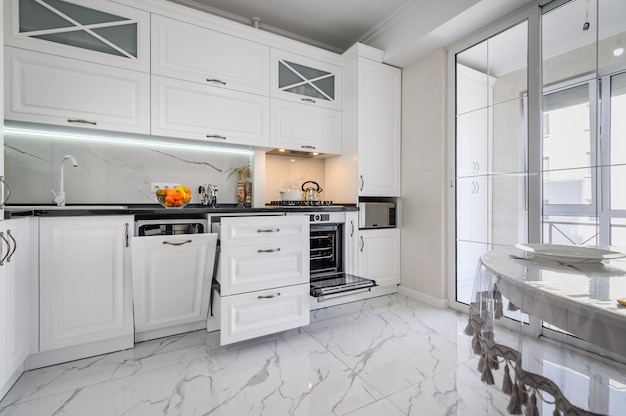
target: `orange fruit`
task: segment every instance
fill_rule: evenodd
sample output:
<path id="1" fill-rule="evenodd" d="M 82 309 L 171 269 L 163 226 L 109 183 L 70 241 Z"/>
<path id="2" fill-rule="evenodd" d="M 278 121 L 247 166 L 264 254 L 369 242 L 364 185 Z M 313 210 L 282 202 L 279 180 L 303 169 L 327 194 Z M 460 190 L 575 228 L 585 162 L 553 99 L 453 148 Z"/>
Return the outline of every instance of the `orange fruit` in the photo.
<path id="1" fill-rule="evenodd" d="M 174 206 L 177 207 L 182 206 L 183 204 L 183 203 L 182 199 L 178 199 L 174 201 Z"/>
<path id="2" fill-rule="evenodd" d="M 183 197 L 181 193 L 179 192 L 175 192 L 173 195 L 174 200 L 176 201 L 181 200 L 182 202 Z"/>
<path id="3" fill-rule="evenodd" d="M 168 204 L 173 204 L 174 202 L 174 197 L 170 195 L 169 195 L 165 197 L 165 203 Z"/>

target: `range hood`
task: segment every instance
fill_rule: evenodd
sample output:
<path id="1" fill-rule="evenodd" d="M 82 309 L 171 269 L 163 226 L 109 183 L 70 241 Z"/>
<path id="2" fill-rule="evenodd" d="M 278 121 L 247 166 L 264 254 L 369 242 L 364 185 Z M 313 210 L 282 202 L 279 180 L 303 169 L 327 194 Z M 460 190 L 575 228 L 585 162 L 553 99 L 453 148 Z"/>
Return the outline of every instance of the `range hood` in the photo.
<path id="1" fill-rule="evenodd" d="M 272 149 L 266 152 L 266 154 L 294 157 L 307 158 L 322 158 L 327 156 L 323 154 L 318 152 L 305 151 L 301 151 L 285 149 Z"/>

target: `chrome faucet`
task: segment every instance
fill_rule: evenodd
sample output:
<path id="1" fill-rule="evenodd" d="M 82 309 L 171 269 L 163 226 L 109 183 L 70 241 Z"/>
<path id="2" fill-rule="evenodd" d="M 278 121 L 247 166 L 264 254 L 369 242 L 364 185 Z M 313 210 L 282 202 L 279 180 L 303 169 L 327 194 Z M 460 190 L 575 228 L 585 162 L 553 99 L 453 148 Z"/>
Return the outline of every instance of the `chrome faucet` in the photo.
<path id="1" fill-rule="evenodd" d="M 78 166 L 77 161 L 74 156 L 68 154 L 64 156 L 61 160 L 60 165 L 60 180 L 59 189 L 58 193 L 53 190 L 51 190 L 54 197 L 54 201 L 57 205 L 61 207 L 65 206 L 64 178 L 64 163 L 66 160 L 70 160 L 74 168 Z"/>

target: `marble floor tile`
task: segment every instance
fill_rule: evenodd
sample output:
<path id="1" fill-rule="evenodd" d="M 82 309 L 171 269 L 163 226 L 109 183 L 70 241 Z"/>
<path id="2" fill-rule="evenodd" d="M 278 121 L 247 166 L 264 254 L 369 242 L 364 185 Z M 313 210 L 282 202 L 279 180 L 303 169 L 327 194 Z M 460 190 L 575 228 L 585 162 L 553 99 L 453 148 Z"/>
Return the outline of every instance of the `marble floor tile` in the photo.
<path id="1" fill-rule="evenodd" d="M 504 367 L 493 371 L 495 385 L 484 385 L 477 370 L 478 358 L 471 352 L 471 338 L 463 333 L 467 317 L 462 313 L 434 308 L 400 295 L 396 294 L 313 311 L 309 326 L 226 346 L 219 346 L 219 332 L 200 331 L 139 343 L 132 349 L 25 372 L 0 403 L 0 416 L 106 416 L 201 415 L 316 416 L 507 415 L 508 396 L 501 392 Z M 550 376 L 580 407 L 591 406 L 609 415 L 620 415 L 626 406 L 626 370 L 623 365 L 591 355 L 585 355 L 559 345 L 525 337 L 522 343 L 516 331 L 497 329 L 498 341 L 523 350 L 525 365 L 534 372 Z M 540 403 L 541 414 L 553 414 L 550 405 Z"/>

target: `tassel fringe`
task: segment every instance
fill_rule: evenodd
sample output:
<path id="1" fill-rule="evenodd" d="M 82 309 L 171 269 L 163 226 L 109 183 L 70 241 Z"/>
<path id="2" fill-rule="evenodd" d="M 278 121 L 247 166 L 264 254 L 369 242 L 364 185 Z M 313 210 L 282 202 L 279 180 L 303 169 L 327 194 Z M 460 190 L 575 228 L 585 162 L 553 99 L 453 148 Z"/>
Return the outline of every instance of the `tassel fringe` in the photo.
<path id="1" fill-rule="evenodd" d="M 520 398 L 520 389 L 514 386 L 511 396 L 507 409 L 510 415 L 521 415 L 522 413 L 522 404 Z"/>
<path id="2" fill-rule="evenodd" d="M 510 374 L 508 363 L 506 365 L 505 363 L 503 382 L 502 386 L 502 390 L 505 394 L 510 395 L 513 393 L 513 386 Z"/>
<path id="3" fill-rule="evenodd" d="M 468 336 L 470 336 L 474 335 L 474 331 L 472 326 L 470 322 L 468 322 L 468 323 L 464 330 L 464 334 Z"/>
<path id="4" fill-rule="evenodd" d="M 528 406 L 526 407 L 526 411 L 525 415 L 528 416 L 539 416 L 539 411 L 537 406 L 537 402 L 536 395 L 534 392 L 530 397 Z"/>
<path id="5" fill-rule="evenodd" d="M 472 339 L 472 345 L 471 343 L 472 349 L 475 355 L 481 354 L 481 350 L 479 337 L 478 333 L 475 333 Z"/>

